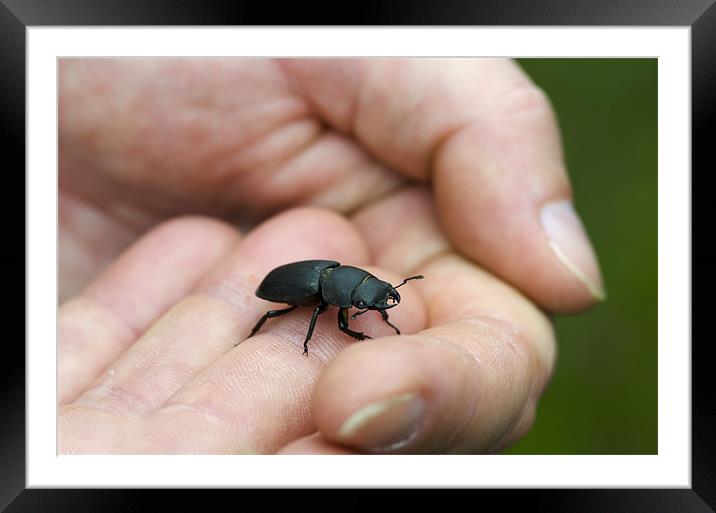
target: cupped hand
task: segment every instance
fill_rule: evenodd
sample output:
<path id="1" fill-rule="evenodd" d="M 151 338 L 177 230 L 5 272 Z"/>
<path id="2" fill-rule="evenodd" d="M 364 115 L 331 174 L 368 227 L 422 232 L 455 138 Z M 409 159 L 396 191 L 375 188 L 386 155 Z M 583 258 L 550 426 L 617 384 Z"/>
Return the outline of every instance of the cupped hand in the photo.
<path id="1" fill-rule="evenodd" d="M 527 432 L 554 361 L 554 340 L 550 325 L 540 308 L 567 313 L 587 308 L 604 294 L 594 254 L 570 204 L 555 119 L 544 97 L 510 61 L 349 60 L 345 61 L 167 61 L 65 61 L 60 67 L 61 288 L 69 299 L 60 309 L 60 446 L 62 452 L 338 452 L 350 451 L 485 452 L 498 450 Z M 402 304 L 391 311 L 391 319 L 406 335 L 397 338 L 379 316 L 365 315 L 351 322 L 351 327 L 383 339 L 355 343 L 338 329 L 332 309 L 320 316 L 308 358 L 299 358 L 309 315 L 304 308 L 268 322 L 260 334 L 234 347 L 268 307 L 252 294 L 264 273 L 279 264 L 307 258 L 324 258 L 364 267 L 390 282 L 421 272 L 427 279 L 401 288 Z M 180 218 L 153 229 L 96 278 L 101 269 L 133 240 L 168 216 L 202 212 L 247 225 L 296 205 L 314 205 L 333 210 L 299 208 L 274 216 L 242 238 L 228 225 L 202 218 Z"/>

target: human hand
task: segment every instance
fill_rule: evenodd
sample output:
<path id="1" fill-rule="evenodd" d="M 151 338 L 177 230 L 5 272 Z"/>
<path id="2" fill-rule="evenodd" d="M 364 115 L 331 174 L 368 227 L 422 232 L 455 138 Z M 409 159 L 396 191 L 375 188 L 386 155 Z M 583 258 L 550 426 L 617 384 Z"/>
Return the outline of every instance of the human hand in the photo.
<path id="1" fill-rule="evenodd" d="M 248 235 L 228 257 L 237 235 L 211 221 L 180 220 L 149 235 L 79 297 L 62 306 L 60 315 L 61 431 L 63 451 L 271 452 L 294 440 L 284 451 L 340 451 L 337 444 L 368 450 L 397 421 L 367 419 L 365 405 L 398 396 L 397 411 L 404 418 L 425 411 L 422 427 L 404 452 L 486 452 L 508 445 L 529 428 L 537 399 L 551 371 L 554 352 L 552 328 L 533 303 L 474 263 L 514 284 L 545 309 L 575 312 L 592 304 L 600 293 L 599 273 L 587 241 L 562 201 L 569 197 L 554 120 L 543 98 L 511 63 L 505 61 L 453 62 L 283 62 L 279 64 L 203 61 L 153 63 L 171 70 L 154 70 L 142 62 L 110 64 L 97 76 L 90 63 L 63 63 L 61 97 L 61 180 L 64 211 L 62 276 L 82 259 L 92 271 L 138 234 L 167 215 L 196 210 L 235 219 L 256 219 L 298 203 L 317 204 L 349 214 L 351 224 L 315 210 L 289 211 Z M 262 274 L 279 264 L 304 258 L 330 258 L 346 263 L 382 266 L 375 274 L 392 282 L 417 271 L 427 275 L 390 318 L 410 336 L 353 344 L 325 318 L 315 329 L 333 343 L 311 343 L 311 370 L 297 370 L 288 338 L 305 336 L 305 312 L 296 311 L 252 339 L 221 357 L 266 308 L 252 294 Z M 81 230 L 66 230 L 91 214 L 99 233 L 122 223 L 124 236 L 113 247 Z M 393 331 L 366 315 L 353 322 L 373 335 Z M 200 409 L 211 397 L 220 397 L 231 410 Z M 252 78 L 234 96 L 225 94 L 237 76 Z M 317 127 L 318 118 L 350 133 L 355 139 Z M 227 396 L 210 384 L 223 382 L 240 386 Z M 188 306 L 198 296 L 213 298 L 210 305 Z M 75 105 L 77 96 L 104 90 L 102 94 Z M 311 107 L 295 107 L 298 89 Z M 354 412 L 368 424 L 345 423 Z M 197 333 L 213 341 L 208 348 L 197 342 Z M 91 273 L 73 276 L 77 289 Z M 93 414 L 92 434 L 80 429 Z M 411 185 L 407 179 L 424 180 L 430 174 L 428 185 Z M 264 380 L 250 381 L 258 368 L 265 373 Z M 84 390 L 105 369 L 102 379 L 88 391 Z M 470 89 L 485 85 L 477 99 Z M 186 222 L 211 225 L 191 229 Z M 349 86 L 361 82 L 360 95 Z M 407 401 L 408 393 L 425 403 Z M 263 397 L 264 409 L 251 398 Z M 318 428 L 322 435 L 304 437 Z M 331 359 L 347 342 L 350 347 Z"/>

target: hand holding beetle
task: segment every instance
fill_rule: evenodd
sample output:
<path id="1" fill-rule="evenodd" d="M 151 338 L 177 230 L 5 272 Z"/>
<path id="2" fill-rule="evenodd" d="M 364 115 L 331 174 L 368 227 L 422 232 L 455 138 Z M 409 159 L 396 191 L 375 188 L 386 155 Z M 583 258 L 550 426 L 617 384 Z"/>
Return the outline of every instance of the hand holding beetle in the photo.
<path id="1" fill-rule="evenodd" d="M 60 64 L 60 273 L 64 302 L 60 309 L 60 452 L 277 452 L 344 453 L 356 451 L 452 453 L 493 452 L 514 442 L 530 428 L 538 399 L 551 374 L 555 349 L 551 325 L 540 309 L 576 313 L 603 296 L 597 262 L 572 208 L 554 119 L 544 98 L 514 64 L 505 60 L 409 61 L 199 61 L 67 61 Z M 313 259 L 334 260 L 394 283 L 419 273 L 429 278 L 408 286 L 391 319 L 404 333 L 399 337 L 382 319 L 364 315 L 355 319 L 355 333 L 371 333 L 379 340 L 355 342 L 334 321 L 317 316 L 309 357 L 300 357 L 309 322 L 304 311 L 284 315 L 236 347 L 237 337 L 246 336 L 268 308 L 253 294 L 267 273 L 281 264 Z M 159 222 L 175 214 L 204 213 L 247 225 L 280 211 L 242 236 L 228 224 L 198 216 Z"/>

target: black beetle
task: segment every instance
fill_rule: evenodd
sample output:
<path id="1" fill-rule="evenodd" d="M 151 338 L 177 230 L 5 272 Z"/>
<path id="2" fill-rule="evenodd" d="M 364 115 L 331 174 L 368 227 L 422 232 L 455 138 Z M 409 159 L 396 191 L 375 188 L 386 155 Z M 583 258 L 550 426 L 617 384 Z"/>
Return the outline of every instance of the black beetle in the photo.
<path id="1" fill-rule="evenodd" d="M 350 307 L 356 307 L 363 310 L 350 317 L 353 319 L 370 310 L 379 311 L 384 321 L 400 334 L 399 329 L 389 322 L 386 310 L 398 305 L 401 298 L 396 289 L 413 279 L 423 279 L 422 274 L 405 279 L 400 285 L 394 287 L 389 283 L 380 280 L 365 270 L 350 266 L 342 265 L 338 262 L 329 260 L 307 260 L 282 265 L 269 272 L 255 292 L 258 297 L 268 301 L 285 303 L 293 306 L 286 309 L 269 311 L 262 316 L 251 332 L 250 337 L 256 334 L 267 319 L 285 314 L 300 306 L 315 306 L 308 331 L 304 343 L 304 355 L 308 352 L 307 344 L 311 338 L 318 316 L 330 305 L 338 306 L 338 325 L 340 330 L 359 340 L 372 338 L 362 333 L 353 331 L 348 328 L 348 312 Z"/>

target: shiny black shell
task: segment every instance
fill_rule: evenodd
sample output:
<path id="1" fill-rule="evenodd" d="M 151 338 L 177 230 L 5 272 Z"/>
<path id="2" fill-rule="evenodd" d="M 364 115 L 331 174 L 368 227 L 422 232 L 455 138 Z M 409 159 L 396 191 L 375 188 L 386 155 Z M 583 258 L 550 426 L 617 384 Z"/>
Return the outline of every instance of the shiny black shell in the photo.
<path id="1" fill-rule="evenodd" d="M 350 266 L 341 266 L 331 270 L 326 276 L 322 284 L 321 294 L 324 300 L 330 304 L 344 308 L 352 307 L 351 295 L 356 288 L 366 280 L 371 278 L 375 279 L 371 274 L 362 269 Z"/>
<path id="2" fill-rule="evenodd" d="M 278 267 L 269 272 L 263 280 L 256 291 L 256 295 L 260 298 L 269 301 L 304 306 L 315 305 L 322 302 L 321 287 L 321 278 L 327 269 L 339 268 L 339 262 L 327 260 L 307 260 L 286 264 Z"/>

